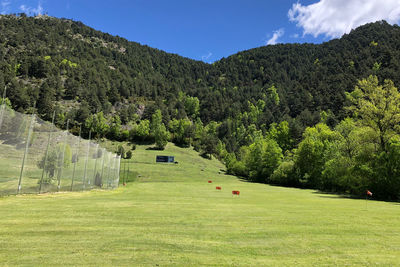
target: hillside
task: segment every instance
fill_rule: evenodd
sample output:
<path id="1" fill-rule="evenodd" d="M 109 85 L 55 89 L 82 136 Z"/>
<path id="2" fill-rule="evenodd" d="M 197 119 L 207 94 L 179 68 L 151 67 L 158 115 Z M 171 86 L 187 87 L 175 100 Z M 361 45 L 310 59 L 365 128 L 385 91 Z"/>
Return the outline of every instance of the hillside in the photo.
<path id="1" fill-rule="evenodd" d="M 400 67 L 399 57 L 400 27 L 392 26 L 384 22 L 378 22 L 359 27 L 341 38 L 318 45 L 310 44 L 282 44 L 257 48 L 235 54 L 216 63 L 216 66 L 220 73 L 226 77 L 225 87 L 230 88 L 236 86 L 248 92 L 255 100 L 262 97 L 262 89 L 274 84 L 278 89 L 281 103 L 278 115 L 265 113 L 267 123 L 278 119 L 281 115 L 288 114 L 294 118 L 306 110 L 314 111 L 331 109 L 334 113 L 340 116 L 345 99 L 344 92 L 352 90 L 358 79 L 364 78 L 371 74 L 376 74 L 382 79 L 391 79 L 398 85 L 400 81 L 399 71 Z"/>
<path id="2" fill-rule="evenodd" d="M 383 22 L 367 24 L 338 39 L 318 45 L 310 44 L 284 44 L 262 47 L 244 51 L 218 61 L 211 65 L 174 55 L 97 31 L 78 22 L 45 16 L 35 17 L 4 15 L 0 17 L 0 56 L 3 60 L 0 64 L 0 89 L 7 83 L 9 90 L 9 97 L 14 107 L 24 111 L 36 105 L 41 115 L 49 120 L 51 112 L 39 102 L 59 101 L 61 109 L 70 111 L 79 108 L 72 103 L 87 103 L 90 114 L 102 110 L 106 113 L 118 111 L 125 124 L 128 120 L 124 107 L 134 104 L 133 110 L 137 110 L 139 102 L 145 106 L 145 116 L 149 118 L 154 109 L 151 103 L 156 103 L 168 120 L 185 117 L 187 112 L 178 98 L 179 91 L 197 97 L 200 102 L 200 117 L 203 122 L 224 120 L 250 110 L 248 101 L 255 103 L 261 99 L 267 103 L 256 124 L 260 126 L 290 118 L 298 118 L 299 125 L 311 125 L 318 121 L 320 110 L 331 110 L 333 114 L 331 123 L 335 125 L 335 120 L 343 117 L 344 92 L 353 89 L 357 80 L 374 73 L 382 79 L 390 77 L 397 85 L 400 81 L 400 46 L 400 28 Z M 271 104 L 267 88 L 276 86 L 280 101 L 278 106 Z M 83 122 L 86 115 L 69 114 L 73 120 Z"/>
<path id="3" fill-rule="evenodd" d="M 127 102 L 130 97 L 140 97 L 147 100 L 154 100 L 158 98 L 165 98 L 169 94 L 173 95 L 187 88 L 195 86 L 198 78 L 204 76 L 208 65 L 132 42 L 97 31 L 86 26 L 79 22 L 63 19 L 58 19 L 46 16 L 38 17 L 15 16 L 9 15 L 0 17 L 0 55 L 2 59 L 1 65 L 0 88 L 4 88 L 4 83 L 9 86 L 9 96 L 15 108 L 25 110 L 33 106 L 39 99 L 41 93 L 46 93 L 51 100 L 76 100 L 80 102 L 86 101 L 90 107 L 90 111 L 103 110 L 108 114 L 111 106 L 119 102 Z M 47 92 L 42 88 L 45 83 L 51 88 L 51 92 Z"/>

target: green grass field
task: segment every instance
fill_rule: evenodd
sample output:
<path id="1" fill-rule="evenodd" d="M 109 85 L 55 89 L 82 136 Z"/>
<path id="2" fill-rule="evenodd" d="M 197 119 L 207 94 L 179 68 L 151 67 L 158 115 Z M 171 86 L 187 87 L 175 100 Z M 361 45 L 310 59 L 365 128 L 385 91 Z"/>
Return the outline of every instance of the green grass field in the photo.
<path id="1" fill-rule="evenodd" d="M 164 152 L 149 150 L 139 145 L 129 166 L 132 176 L 134 172 L 138 177 L 126 186 L 112 191 L 99 191 L 50 194 L 44 195 L 21 195 L 0 198 L 0 266 L 83 266 L 250 266 L 395 266 L 400 264 L 400 203 L 393 203 L 348 199 L 312 191 L 248 183 L 218 171 L 224 167 L 219 161 L 200 158 L 195 151 L 178 148 L 170 144 Z M 154 164 L 156 154 L 174 155 L 179 164 Z M 240 190 L 240 197 L 232 197 L 231 190 Z M 215 186 L 222 186 L 222 191 L 215 190 Z M 212 185 L 206 182 L 212 180 Z"/>

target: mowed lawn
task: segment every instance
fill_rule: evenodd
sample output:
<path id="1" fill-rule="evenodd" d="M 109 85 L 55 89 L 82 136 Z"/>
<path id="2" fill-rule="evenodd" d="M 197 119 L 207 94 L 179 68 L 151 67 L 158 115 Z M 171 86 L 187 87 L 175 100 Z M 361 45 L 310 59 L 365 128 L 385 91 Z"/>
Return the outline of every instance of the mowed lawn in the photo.
<path id="1" fill-rule="evenodd" d="M 393 203 L 349 199 L 310 190 L 303 190 L 248 183 L 218 171 L 224 167 L 219 161 L 200 158 L 195 151 L 179 148 L 169 144 L 165 151 L 146 150 L 147 146 L 138 146 L 129 168 L 140 176 L 126 186 L 113 191 L 101 191 L 65 193 L 41 195 L 23 195 L 0 198 L 0 266 L 6 266 L 170 266 L 297 266 L 400 266 L 400 204 Z M 156 154 L 175 156 L 179 164 L 155 164 Z M 240 197 L 232 196 L 231 190 L 240 190 Z M 221 186 L 223 191 L 216 191 L 215 186 Z"/>

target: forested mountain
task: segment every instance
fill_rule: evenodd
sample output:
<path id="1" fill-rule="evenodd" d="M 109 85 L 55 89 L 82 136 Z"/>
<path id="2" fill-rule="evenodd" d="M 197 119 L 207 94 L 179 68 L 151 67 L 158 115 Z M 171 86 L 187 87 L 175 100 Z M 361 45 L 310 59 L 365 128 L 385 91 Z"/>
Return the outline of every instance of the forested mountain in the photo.
<path id="1" fill-rule="evenodd" d="M 0 88 L 4 88 L 4 84 L 8 84 L 12 103 L 16 108 L 25 109 L 37 103 L 43 84 L 49 85 L 54 100 L 71 99 L 88 102 L 92 111 L 101 110 L 109 111 L 109 106 L 133 96 L 149 100 L 153 100 L 159 97 L 164 98 L 171 94 L 176 94 L 186 88 L 196 86 L 198 77 L 204 77 L 208 65 L 135 43 L 94 30 L 79 22 L 63 19 L 58 19 L 46 16 L 37 17 L 15 16 L 0 16 L 0 49 L 1 65 Z"/>
<path id="2" fill-rule="evenodd" d="M 399 144 L 393 141 L 400 129 L 394 124 L 384 131 L 374 124 L 364 125 L 369 115 L 358 119 L 363 102 L 355 95 L 348 95 L 358 84 L 367 98 L 371 96 L 368 88 L 382 89 L 381 83 L 388 92 L 379 99 L 390 99 L 390 112 L 382 111 L 382 117 L 396 122 L 400 115 L 392 111 L 399 109 L 393 100 L 399 97 L 395 92 L 400 83 L 400 27 L 383 21 L 364 25 L 337 39 L 321 44 L 281 44 L 250 49 L 209 64 L 168 53 L 95 30 L 79 22 L 45 16 L 29 17 L 24 14 L 0 15 L 0 94 L 6 88 L 10 106 L 22 112 L 35 112 L 44 119 L 51 120 L 54 111 L 57 125 L 65 128 L 69 119 L 70 130 L 77 135 L 82 124 L 83 137 L 91 132 L 93 137 L 156 143 L 156 147 L 162 149 L 168 140 L 182 146 L 193 146 L 205 155 L 214 154 L 224 161 L 229 172 L 257 181 L 356 193 L 361 193 L 365 184 L 379 188 L 381 198 L 400 199 L 395 188 L 400 188 L 400 178 L 397 168 L 400 157 Z M 337 150 L 351 133 L 365 141 L 371 150 L 353 151 L 354 155 Z M 377 183 L 375 177 L 383 177 L 397 180 L 389 185 Z M 306 158 L 315 151 L 315 168 L 307 169 L 314 159 Z M 377 136 L 368 133 L 368 129 L 377 132 Z M 354 121 L 344 120 L 348 116 L 354 117 Z M 256 161 L 267 157 L 270 162 Z M 342 162 L 331 161 L 343 157 Z M 332 182 L 332 177 L 343 177 Z M 353 142 L 354 147 L 364 146 Z M 394 85 L 383 80 L 393 80 Z M 321 143 L 314 147 L 316 140 Z M 340 175 L 335 170 L 343 170 Z M 357 159 L 356 154 L 364 157 Z M 389 194 L 387 188 L 393 189 Z M 376 155 L 369 158 L 365 155 Z"/>
<path id="3" fill-rule="evenodd" d="M 91 112 L 103 110 L 105 114 L 111 111 L 111 106 L 120 102 L 149 104 L 153 101 L 158 101 L 164 114 L 168 117 L 184 117 L 183 107 L 177 102 L 179 91 L 200 99 L 200 117 L 203 122 L 222 121 L 245 111 L 250 111 L 249 101 L 255 104 L 261 99 L 267 104 L 259 117 L 258 125 L 279 121 L 288 116 L 299 119 L 303 124 L 310 125 L 318 120 L 318 115 L 321 110 L 332 110 L 334 119 L 341 116 L 341 112 L 344 101 L 344 92 L 353 89 L 357 79 L 376 73 L 380 78 L 390 78 L 397 84 L 400 80 L 400 28 L 383 22 L 368 24 L 357 29 L 337 40 L 333 40 L 320 45 L 308 44 L 283 44 L 257 48 L 242 52 L 220 60 L 211 65 L 174 55 L 100 32 L 74 21 L 43 16 L 39 17 L 27 17 L 23 14 L 17 16 L 9 15 L 0 17 L 0 54 L 1 60 L 0 86 L 1 90 L 8 83 L 10 100 L 15 108 L 25 110 L 36 105 L 40 110 L 39 99 L 42 94 L 48 95 L 49 100 L 75 100 L 88 103 Z M 272 105 L 268 88 L 274 85 L 280 98 L 279 105 Z"/>
<path id="4" fill-rule="evenodd" d="M 344 91 L 352 90 L 357 79 L 376 73 L 380 78 L 390 78 L 397 84 L 400 80 L 400 75 L 398 71 L 400 67 L 400 27 L 392 26 L 384 22 L 378 22 L 360 27 L 338 40 L 333 40 L 320 45 L 308 44 L 282 44 L 257 48 L 242 52 L 221 60 L 215 64 L 220 76 L 226 77 L 225 87 L 230 88 L 236 86 L 240 88 L 246 88 L 247 99 L 253 97 L 258 100 L 262 95 L 262 89 L 273 85 L 277 87 L 282 104 L 280 109 L 281 113 L 275 119 L 279 119 L 282 113 L 287 113 L 294 118 L 307 108 L 311 111 L 331 109 L 335 114 L 339 113 L 344 103 Z"/>

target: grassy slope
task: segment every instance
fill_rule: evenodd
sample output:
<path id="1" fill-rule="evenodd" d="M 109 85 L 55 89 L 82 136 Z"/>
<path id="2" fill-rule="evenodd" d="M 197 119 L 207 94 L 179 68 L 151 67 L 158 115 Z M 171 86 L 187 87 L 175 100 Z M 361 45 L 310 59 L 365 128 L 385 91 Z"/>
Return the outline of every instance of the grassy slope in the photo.
<path id="1" fill-rule="evenodd" d="M 390 203 L 369 201 L 366 208 L 366 201 L 340 198 L 333 195 L 319 194 L 311 190 L 302 190 L 241 182 L 236 178 L 218 173 L 222 163 L 199 158 L 196 152 L 168 145 L 166 152 L 145 150 L 146 146 L 139 146 L 135 153 L 130 169 L 142 175 L 136 181 L 114 191 L 96 191 L 80 193 L 63 193 L 37 196 L 27 195 L 0 198 L 0 266 L 31 265 L 151 266 L 180 265 L 249 266 L 328 265 L 397 265 L 400 258 L 400 207 L 398 203 Z M 154 164 L 155 154 L 174 155 L 179 164 L 173 165 Z M 241 197 L 231 197 L 230 190 L 241 190 Z M 222 186 L 222 191 L 214 190 L 217 185 Z M 210 179 L 214 180 L 211 185 L 206 182 Z"/>

